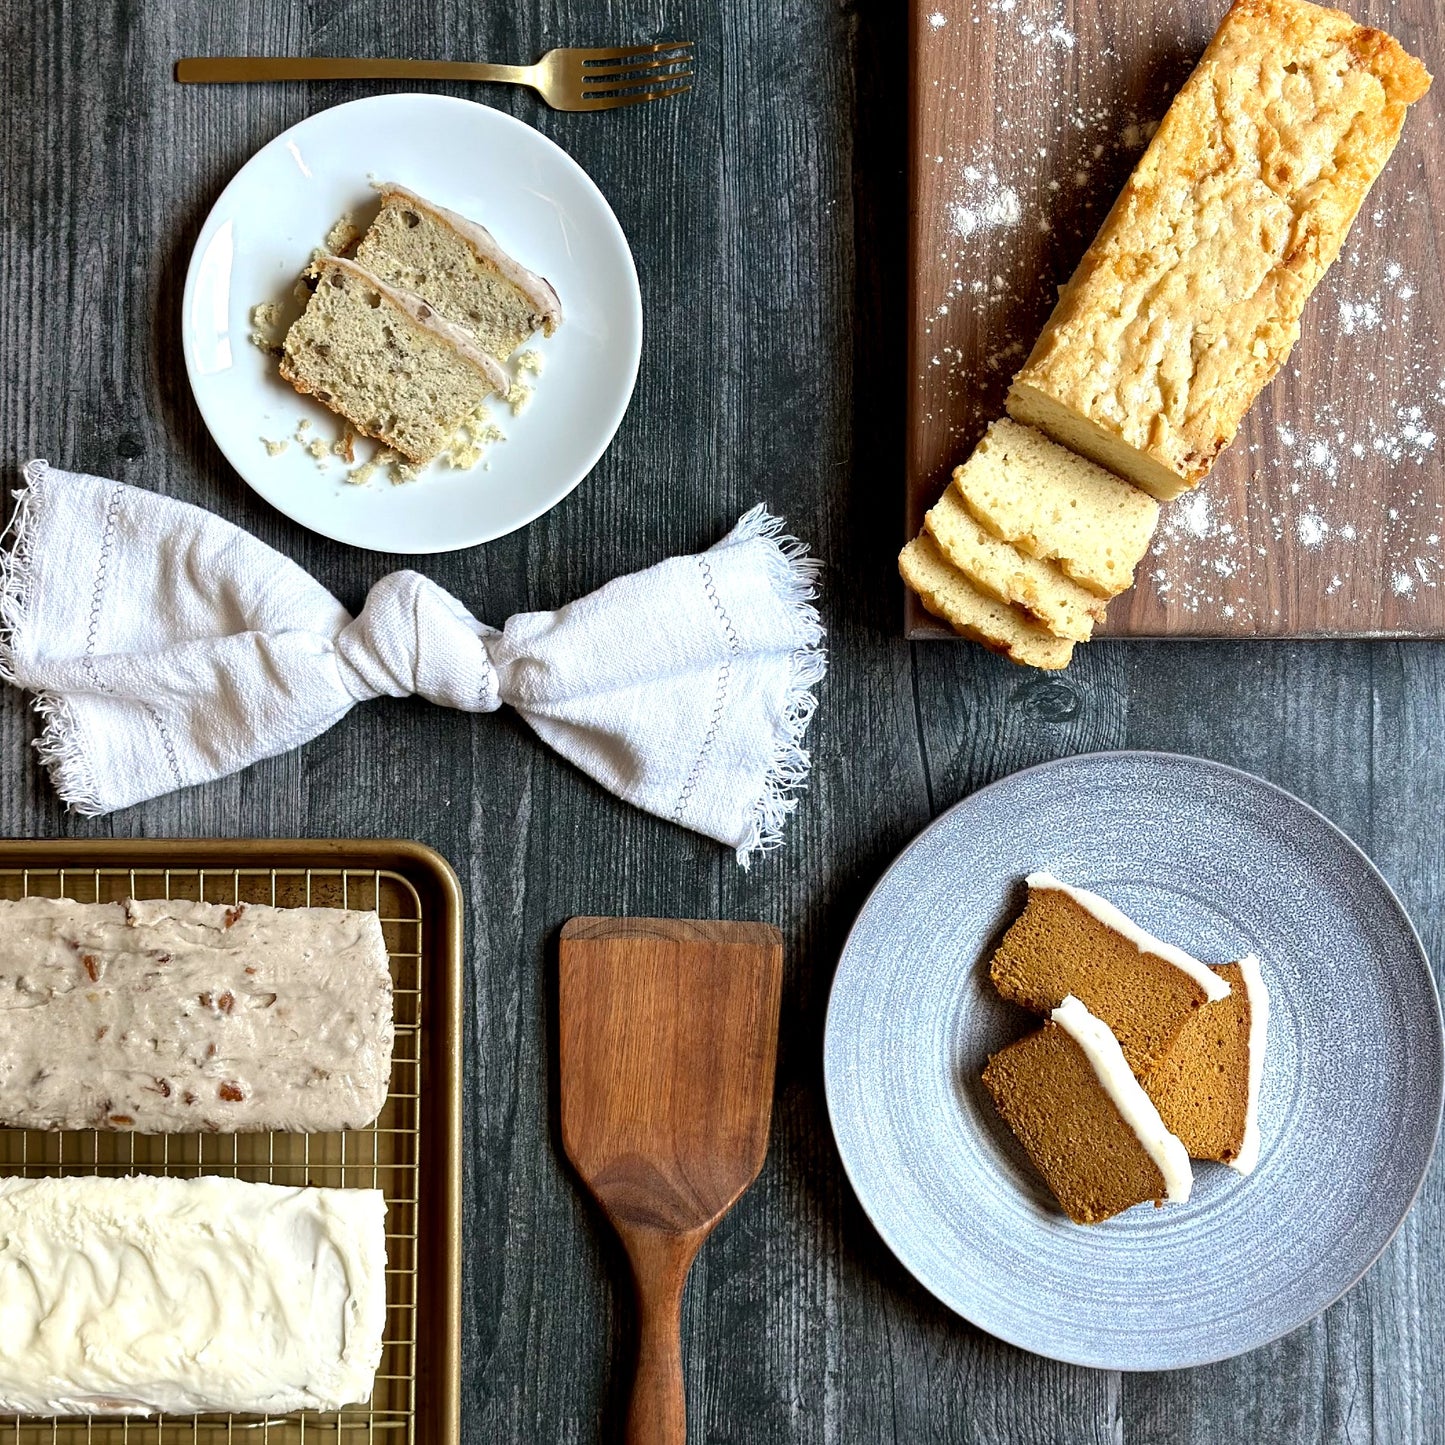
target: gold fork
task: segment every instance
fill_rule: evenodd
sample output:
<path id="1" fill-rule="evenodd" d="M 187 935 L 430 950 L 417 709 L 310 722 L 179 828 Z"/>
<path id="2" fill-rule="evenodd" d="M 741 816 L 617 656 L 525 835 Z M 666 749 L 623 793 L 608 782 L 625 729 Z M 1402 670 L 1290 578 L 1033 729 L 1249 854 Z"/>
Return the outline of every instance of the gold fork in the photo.
<path id="1" fill-rule="evenodd" d="M 617 48 L 556 48 L 544 54 L 534 66 L 515 66 L 476 62 L 347 58 L 194 57 L 178 60 L 175 68 L 176 80 L 185 83 L 352 79 L 458 80 L 518 84 L 532 87 L 551 108 L 564 111 L 596 111 L 658 100 L 690 91 L 691 42 L 683 41 Z"/>

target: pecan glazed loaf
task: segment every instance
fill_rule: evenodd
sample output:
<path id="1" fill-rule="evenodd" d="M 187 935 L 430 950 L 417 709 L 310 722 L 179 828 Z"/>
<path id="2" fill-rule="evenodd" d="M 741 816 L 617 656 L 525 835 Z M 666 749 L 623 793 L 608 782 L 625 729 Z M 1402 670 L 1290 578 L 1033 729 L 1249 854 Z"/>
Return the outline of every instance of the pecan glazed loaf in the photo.
<path id="1" fill-rule="evenodd" d="M 388 1092 L 392 1047 L 392 981 L 380 921 L 370 912 L 155 900 L 84 904 L 63 899 L 0 901 L 0 1124 L 17 1128 L 130 1130 L 143 1133 L 285 1131 L 317 1132 L 364 1127 L 378 1116 Z"/>

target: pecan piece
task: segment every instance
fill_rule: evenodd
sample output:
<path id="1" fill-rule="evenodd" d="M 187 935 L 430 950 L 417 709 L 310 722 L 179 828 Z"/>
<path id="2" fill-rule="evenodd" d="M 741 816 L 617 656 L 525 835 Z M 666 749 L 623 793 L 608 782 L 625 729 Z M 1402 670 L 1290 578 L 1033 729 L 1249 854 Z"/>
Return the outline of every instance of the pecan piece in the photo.
<path id="1" fill-rule="evenodd" d="M 246 1096 L 240 1085 L 232 1081 L 224 1081 L 219 1085 L 218 1092 L 219 1099 L 229 1102 L 243 1102 Z"/>
<path id="2" fill-rule="evenodd" d="M 133 1126 L 135 1121 L 133 1117 L 128 1115 L 116 1113 L 107 1116 L 110 1124 L 117 1126 Z"/>
<path id="3" fill-rule="evenodd" d="M 81 962 L 87 975 L 92 982 L 98 982 L 101 971 L 99 962 L 95 955 L 84 952 L 81 956 Z"/>
<path id="4" fill-rule="evenodd" d="M 224 926 L 229 930 L 241 917 L 245 910 L 246 904 L 238 904 L 227 908 L 224 917 Z"/>

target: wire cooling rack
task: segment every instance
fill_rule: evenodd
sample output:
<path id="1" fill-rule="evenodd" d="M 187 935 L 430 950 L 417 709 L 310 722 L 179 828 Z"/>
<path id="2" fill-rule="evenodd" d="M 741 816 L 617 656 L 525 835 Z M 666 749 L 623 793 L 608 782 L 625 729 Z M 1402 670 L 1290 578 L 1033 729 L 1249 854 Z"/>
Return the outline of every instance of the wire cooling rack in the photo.
<path id="1" fill-rule="evenodd" d="M 0 898 L 66 897 L 85 902 L 156 898 L 298 906 L 328 906 L 377 912 L 390 957 L 394 985 L 395 1040 L 390 1092 L 377 1122 L 363 1130 L 311 1135 L 286 1133 L 154 1135 L 101 1131 L 51 1132 L 0 1129 L 0 1174 L 40 1177 L 143 1174 L 185 1177 L 212 1175 L 287 1185 L 380 1188 L 386 1198 L 387 1318 L 382 1358 L 371 1401 L 334 1412 L 265 1416 L 0 1418 L 0 1440 L 33 1445 L 87 1441 L 89 1445 L 217 1445 L 222 1442 L 362 1441 L 406 1445 L 418 1440 L 418 1349 L 420 1270 L 419 1223 L 422 1164 L 423 983 L 428 921 L 420 892 L 403 873 L 375 867 L 0 866 Z M 236 853 L 259 845 L 237 844 Z"/>

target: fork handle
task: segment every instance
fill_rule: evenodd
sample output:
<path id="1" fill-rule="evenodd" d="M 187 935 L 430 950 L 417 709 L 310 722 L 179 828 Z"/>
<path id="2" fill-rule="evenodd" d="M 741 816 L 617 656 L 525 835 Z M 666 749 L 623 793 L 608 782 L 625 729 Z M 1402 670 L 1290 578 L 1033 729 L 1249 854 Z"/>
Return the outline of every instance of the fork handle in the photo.
<path id="1" fill-rule="evenodd" d="M 226 83 L 270 81 L 357 79 L 403 79 L 454 80 L 532 84 L 531 67 L 474 62 L 329 57 L 191 57 L 176 61 L 175 78 L 181 83 Z"/>

